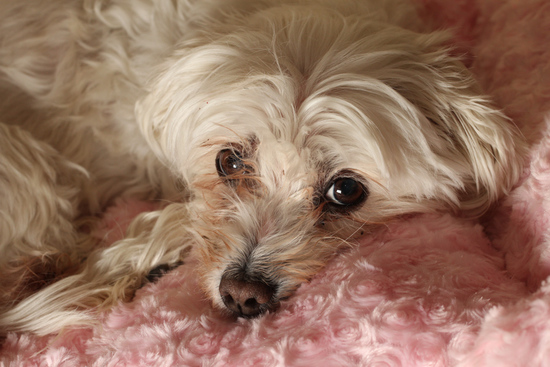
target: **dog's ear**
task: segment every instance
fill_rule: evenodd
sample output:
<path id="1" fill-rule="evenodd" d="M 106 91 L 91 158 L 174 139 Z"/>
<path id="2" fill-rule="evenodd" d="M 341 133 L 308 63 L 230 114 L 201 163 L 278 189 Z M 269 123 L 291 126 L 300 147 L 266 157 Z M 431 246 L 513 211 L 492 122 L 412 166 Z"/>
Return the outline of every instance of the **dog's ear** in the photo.
<path id="1" fill-rule="evenodd" d="M 420 57 L 424 59 L 419 65 L 424 65 L 416 76 L 394 83 L 388 82 L 396 91 L 416 106 L 422 114 L 431 124 L 439 138 L 432 146 L 432 150 L 447 161 L 465 165 L 463 176 L 464 189 L 459 198 L 460 209 L 471 215 L 480 215 L 500 196 L 507 193 L 518 180 L 521 174 L 525 149 L 523 139 L 515 125 L 499 111 L 495 109 L 482 93 L 480 88 L 470 72 L 461 62 L 439 46 L 432 51 L 428 50 Z"/>

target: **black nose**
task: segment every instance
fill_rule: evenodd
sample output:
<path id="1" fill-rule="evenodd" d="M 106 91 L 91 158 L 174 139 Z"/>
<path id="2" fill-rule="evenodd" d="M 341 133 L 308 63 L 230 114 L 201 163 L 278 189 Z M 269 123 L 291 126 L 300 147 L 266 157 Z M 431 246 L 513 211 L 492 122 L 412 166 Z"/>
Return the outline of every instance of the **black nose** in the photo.
<path id="1" fill-rule="evenodd" d="M 238 316 L 250 318 L 255 317 L 268 310 L 273 308 L 275 305 L 273 301 L 274 289 L 275 288 L 262 281 L 253 281 L 234 279 L 223 277 L 218 288 L 222 299 L 227 309 L 228 309 Z"/>

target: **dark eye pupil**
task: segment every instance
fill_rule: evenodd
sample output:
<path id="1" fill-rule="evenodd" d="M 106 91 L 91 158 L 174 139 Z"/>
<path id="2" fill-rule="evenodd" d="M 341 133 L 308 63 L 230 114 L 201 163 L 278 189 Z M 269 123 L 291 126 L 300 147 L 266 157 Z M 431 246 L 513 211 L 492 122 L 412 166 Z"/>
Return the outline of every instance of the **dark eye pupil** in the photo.
<path id="1" fill-rule="evenodd" d="M 334 198 L 344 205 L 350 205 L 355 203 L 360 200 L 363 194 L 363 190 L 361 185 L 355 180 L 351 178 L 342 178 L 334 181 Z"/>
<path id="2" fill-rule="evenodd" d="M 231 149 L 226 149 L 221 151 L 218 155 L 217 160 L 217 168 L 219 176 L 229 176 L 239 174 L 244 172 L 245 166 L 239 153 Z"/>
<path id="3" fill-rule="evenodd" d="M 242 162 L 239 158 L 234 155 L 232 155 L 227 158 L 227 159 L 224 166 L 228 171 L 238 171 L 242 166 Z"/>
<path id="4" fill-rule="evenodd" d="M 344 197 L 353 196 L 354 192 L 355 194 L 359 186 L 355 180 L 349 178 L 345 178 L 343 179 L 337 180 L 335 183 L 335 194 L 340 197 Z"/>

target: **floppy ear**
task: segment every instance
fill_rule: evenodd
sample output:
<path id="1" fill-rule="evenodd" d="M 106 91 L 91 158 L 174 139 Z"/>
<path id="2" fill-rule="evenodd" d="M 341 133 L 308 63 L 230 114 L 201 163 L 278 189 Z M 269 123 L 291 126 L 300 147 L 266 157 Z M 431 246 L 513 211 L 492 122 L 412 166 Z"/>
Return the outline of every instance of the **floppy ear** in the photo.
<path id="1" fill-rule="evenodd" d="M 477 216 L 487 210 L 489 206 L 503 194 L 507 193 L 518 180 L 521 174 L 525 147 L 523 139 L 515 125 L 499 111 L 492 107 L 468 69 L 457 59 L 449 55 L 448 50 L 434 49 L 423 54 L 425 69 L 420 72 L 417 78 L 411 78 L 392 87 L 417 107 L 431 123 L 443 143 L 432 147 L 435 153 L 450 161 L 465 162 L 470 167 L 466 167 L 467 174 L 463 177 L 464 189 L 459 198 L 460 209 L 470 215 Z"/>
<path id="2" fill-rule="evenodd" d="M 470 166 L 471 174 L 464 179 L 465 187 L 464 194 L 460 196 L 462 210 L 469 212 L 473 215 L 480 215 L 503 194 L 508 194 L 521 175 L 524 152 L 524 142 L 515 125 L 501 113 L 490 106 L 488 102 L 478 95 L 469 95 L 469 90 L 465 89 L 451 94 L 446 108 L 437 115 L 428 117 L 444 135 L 448 137 L 449 143 L 453 145 L 459 153 L 465 157 Z"/>

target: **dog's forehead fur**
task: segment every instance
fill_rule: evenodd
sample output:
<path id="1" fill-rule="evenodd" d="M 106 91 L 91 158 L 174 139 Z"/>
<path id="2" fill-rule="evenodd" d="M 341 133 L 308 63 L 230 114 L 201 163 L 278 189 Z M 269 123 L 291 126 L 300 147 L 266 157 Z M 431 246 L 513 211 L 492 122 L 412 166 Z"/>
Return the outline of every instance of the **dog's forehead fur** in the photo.
<path id="1" fill-rule="evenodd" d="M 154 131 L 163 133 L 154 137 L 162 139 L 162 155 L 178 160 L 169 163 L 188 180 L 192 181 L 194 175 L 204 173 L 196 169 L 206 169 L 196 162 L 213 162 L 213 158 L 204 159 L 206 149 L 221 149 L 224 144 L 239 142 L 252 136 L 257 138 L 263 150 L 268 145 L 273 152 L 284 146 L 279 156 L 302 160 L 312 169 L 322 168 L 335 171 L 342 168 L 351 168 L 369 175 L 378 182 L 393 186 L 408 181 L 406 176 L 419 177 L 417 185 L 409 183 L 397 190 L 413 188 L 408 194 L 421 194 L 422 187 L 427 187 L 418 171 L 437 170 L 443 165 L 427 146 L 427 141 L 437 142 L 437 133 L 416 106 L 379 78 L 384 78 L 394 83 L 401 78 L 409 78 L 410 87 L 423 77 L 418 69 L 421 62 L 406 50 L 399 52 L 387 52 L 385 44 L 378 53 L 369 45 L 362 45 L 367 49 L 350 51 L 353 61 L 343 60 L 337 52 L 323 57 L 305 74 L 294 67 L 301 62 L 267 49 L 257 49 L 256 54 L 243 56 L 239 47 L 205 60 L 203 53 L 210 47 L 227 48 L 227 44 L 216 44 L 190 51 L 175 62 L 184 64 L 168 70 L 160 77 L 151 94 L 144 102 L 154 106 L 145 117 L 148 124 L 154 123 Z M 403 63 L 408 57 L 412 67 L 407 76 L 396 62 Z M 197 68 L 197 72 L 181 74 L 179 70 L 190 70 L 190 63 Z M 433 166 L 427 167 L 424 162 L 431 157 Z M 297 170 L 299 164 L 286 164 Z M 195 56 L 201 61 L 195 66 Z M 278 163 L 285 165 L 285 158 Z M 221 142 L 219 146 L 210 142 Z M 208 169 L 216 168 L 212 163 Z"/>

